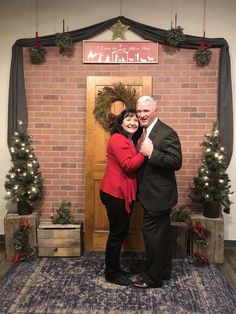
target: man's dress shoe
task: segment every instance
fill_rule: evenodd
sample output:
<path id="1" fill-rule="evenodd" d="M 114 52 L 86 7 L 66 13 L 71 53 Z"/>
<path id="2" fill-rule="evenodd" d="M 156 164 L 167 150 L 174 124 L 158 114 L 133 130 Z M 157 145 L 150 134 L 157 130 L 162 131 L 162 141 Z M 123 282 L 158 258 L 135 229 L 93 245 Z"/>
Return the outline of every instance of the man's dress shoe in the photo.
<path id="1" fill-rule="evenodd" d="M 107 277 L 105 278 L 107 282 L 114 284 L 115 284 L 123 286 L 128 286 L 132 284 L 132 281 L 124 275 L 122 274 L 114 278 L 109 278 Z"/>
<path id="2" fill-rule="evenodd" d="M 171 274 L 164 274 L 163 276 L 163 280 L 170 280 L 171 278 Z"/>
<path id="3" fill-rule="evenodd" d="M 136 288 L 144 289 L 151 288 L 160 288 L 164 285 L 163 284 L 162 282 L 150 283 L 145 282 L 143 279 L 139 279 L 139 280 L 133 282 L 133 286 Z"/>

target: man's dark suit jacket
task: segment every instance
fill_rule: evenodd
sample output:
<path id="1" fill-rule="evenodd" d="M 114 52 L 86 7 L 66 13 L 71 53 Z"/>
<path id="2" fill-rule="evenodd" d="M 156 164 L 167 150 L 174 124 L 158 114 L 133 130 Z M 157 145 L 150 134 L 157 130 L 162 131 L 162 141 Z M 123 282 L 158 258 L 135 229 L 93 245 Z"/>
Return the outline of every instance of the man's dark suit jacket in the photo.
<path id="1" fill-rule="evenodd" d="M 143 206 L 148 212 L 153 213 L 160 211 L 167 210 L 174 207 L 178 201 L 178 194 L 175 173 L 175 171 L 180 169 L 182 165 L 182 154 L 180 141 L 177 133 L 169 126 L 158 119 L 149 136 L 153 143 L 154 147 L 151 157 L 145 161 L 138 172 L 139 192 L 139 197 L 141 200 Z"/>

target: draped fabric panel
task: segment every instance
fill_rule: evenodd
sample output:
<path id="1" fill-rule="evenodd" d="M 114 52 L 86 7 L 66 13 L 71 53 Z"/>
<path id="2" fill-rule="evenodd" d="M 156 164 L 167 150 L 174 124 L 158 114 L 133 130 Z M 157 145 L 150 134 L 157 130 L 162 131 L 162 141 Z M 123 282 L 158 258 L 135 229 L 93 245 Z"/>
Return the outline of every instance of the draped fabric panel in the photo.
<path id="1" fill-rule="evenodd" d="M 220 48 L 219 73 L 218 98 L 218 118 L 221 140 L 226 150 L 228 164 L 230 162 L 233 150 L 233 113 L 232 92 L 231 73 L 229 49 L 227 41 L 222 38 L 215 38 L 213 39 L 205 38 L 204 43 L 212 48 Z M 29 39 L 20 39 L 16 41 L 12 48 L 12 57 L 10 73 L 9 93 L 8 116 L 8 144 L 10 147 L 12 137 L 17 128 L 17 121 L 22 119 L 27 125 L 27 109 L 25 88 L 23 66 L 23 47 L 30 47 L 35 46 L 35 38 Z M 124 24 L 132 31 L 144 39 L 167 45 L 167 30 L 161 29 L 140 23 L 122 16 L 120 16 L 81 29 L 75 30 L 69 32 L 73 42 L 89 39 L 98 35 L 108 29 L 119 20 Z M 188 49 L 197 49 L 202 42 L 202 37 L 185 35 L 185 39 L 178 47 Z M 40 46 L 55 46 L 55 42 L 56 34 L 39 37 L 38 41 Z"/>

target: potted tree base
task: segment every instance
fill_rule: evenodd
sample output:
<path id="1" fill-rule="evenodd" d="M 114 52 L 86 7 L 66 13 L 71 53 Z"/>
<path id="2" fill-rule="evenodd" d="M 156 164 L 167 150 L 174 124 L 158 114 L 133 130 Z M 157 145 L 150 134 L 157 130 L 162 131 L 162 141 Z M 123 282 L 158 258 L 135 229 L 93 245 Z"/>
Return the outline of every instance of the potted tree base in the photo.
<path id="1" fill-rule="evenodd" d="M 17 204 L 17 213 L 20 215 L 28 215 L 32 214 L 33 210 L 33 207 L 31 205 L 24 201 L 18 201 Z"/>
<path id="2" fill-rule="evenodd" d="M 221 204 L 219 202 L 215 202 L 211 201 L 212 202 L 204 202 L 203 207 L 203 216 L 209 218 L 219 218 L 221 213 Z"/>

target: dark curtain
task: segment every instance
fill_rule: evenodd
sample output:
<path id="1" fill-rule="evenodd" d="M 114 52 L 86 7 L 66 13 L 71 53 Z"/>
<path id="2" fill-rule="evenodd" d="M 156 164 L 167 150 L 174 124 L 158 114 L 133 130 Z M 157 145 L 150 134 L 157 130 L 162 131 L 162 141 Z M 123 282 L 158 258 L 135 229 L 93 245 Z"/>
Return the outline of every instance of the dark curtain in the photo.
<path id="1" fill-rule="evenodd" d="M 233 148 L 233 111 L 232 96 L 231 73 L 229 49 L 227 41 L 222 38 L 215 38 L 213 39 L 205 38 L 204 43 L 212 48 L 220 48 L 219 73 L 218 100 L 218 118 L 221 140 L 226 150 L 228 165 L 231 159 Z M 8 144 L 10 147 L 13 134 L 17 129 L 17 121 L 21 120 L 27 123 L 27 108 L 25 90 L 23 67 L 23 47 L 30 47 L 35 46 L 35 38 L 29 39 L 21 39 L 16 41 L 12 48 L 12 57 L 10 75 L 9 95 L 8 118 Z M 144 39 L 167 45 L 166 34 L 167 36 L 167 30 L 160 29 L 155 27 L 139 23 L 133 20 L 120 16 L 78 30 L 70 31 L 71 38 L 75 42 L 90 39 L 105 31 L 119 20 L 124 24 L 130 27 L 129 29 Z M 197 49 L 202 42 L 202 37 L 185 35 L 185 40 L 179 46 L 180 48 L 193 49 Z M 40 46 L 55 46 L 56 34 L 40 37 L 38 41 Z"/>

